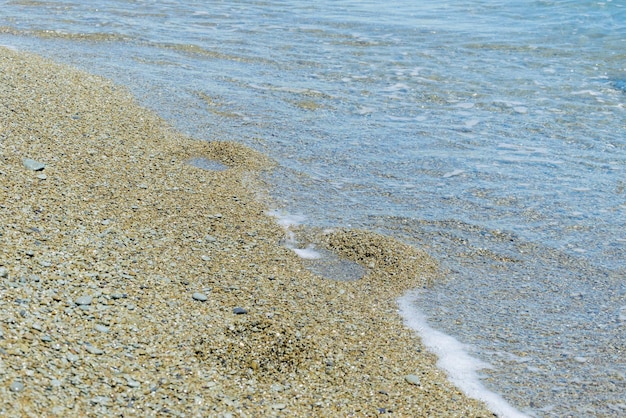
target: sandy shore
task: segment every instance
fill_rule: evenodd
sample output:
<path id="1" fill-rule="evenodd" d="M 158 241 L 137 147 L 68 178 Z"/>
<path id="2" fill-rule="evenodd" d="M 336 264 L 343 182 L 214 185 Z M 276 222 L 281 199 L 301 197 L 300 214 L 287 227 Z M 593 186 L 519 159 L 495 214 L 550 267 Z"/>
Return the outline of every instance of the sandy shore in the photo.
<path id="1" fill-rule="evenodd" d="M 194 141 L 175 132 L 159 118 L 137 105 L 125 90 L 103 79 L 35 57 L 0 47 L 0 416 L 371 416 L 386 413 L 409 417 L 492 416 L 483 406 L 460 393 L 435 366 L 435 357 L 424 350 L 415 334 L 403 326 L 395 301 L 402 293 L 436 278 L 437 264 L 422 252 L 384 237 L 360 231 L 337 231 L 317 237 L 320 244 L 368 268 L 367 276 L 355 282 L 338 282 L 317 276 L 306 269 L 301 258 L 281 244 L 285 233 L 257 199 L 255 175 L 273 165 L 266 157 L 235 143 Z M 230 167 L 224 171 L 203 170 L 186 163 L 197 156 L 218 161 Z M 28 158 L 45 165 L 28 168 Z M 414 375 L 417 384 L 408 383 L 406 375 Z"/>

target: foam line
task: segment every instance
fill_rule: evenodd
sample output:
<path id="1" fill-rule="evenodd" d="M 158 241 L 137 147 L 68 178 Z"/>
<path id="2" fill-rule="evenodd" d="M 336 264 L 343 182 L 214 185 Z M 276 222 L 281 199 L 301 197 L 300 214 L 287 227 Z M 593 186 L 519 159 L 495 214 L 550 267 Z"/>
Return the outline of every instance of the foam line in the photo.
<path id="1" fill-rule="evenodd" d="M 460 342 L 453 337 L 430 327 L 427 322 L 426 318 L 415 306 L 415 300 L 420 291 L 411 291 L 398 299 L 399 311 L 406 325 L 418 333 L 424 345 L 431 351 L 437 355 L 439 359 L 437 363 L 438 367 L 446 372 L 450 381 L 454 384 L 469 397 L 483 401 L 493 413 L 502 418 L 528 418 L 530 417 L 511 406 L 502 396 L 487 389 L 480 381 L 478 374 L 479 370 L 492 367 L 490 365 L 469 355 L 466 345 Z"/>

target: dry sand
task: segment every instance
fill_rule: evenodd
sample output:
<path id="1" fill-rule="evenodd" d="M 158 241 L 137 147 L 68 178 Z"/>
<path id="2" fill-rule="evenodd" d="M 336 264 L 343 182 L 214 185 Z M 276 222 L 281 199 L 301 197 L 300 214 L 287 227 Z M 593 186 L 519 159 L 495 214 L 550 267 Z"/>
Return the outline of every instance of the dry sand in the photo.
<path id="1" fill-rule="evenodd" d="M 385 237 L 361 231 L 338 231 L 318 237 L 320 244 L 367 267 L 369 273 L 360 281 L 340 282 L 318 277 L 305 268 L 301 258 L 280 244 L 285 234 L 258 199 L 256 176 L 273 165 L 266 157 L 235 143 L 197 141 L 180 135 L 152 113 L 138 106 L 126 91 L 101 78 L 22 53 L 0 47 L 0 416 L 371 416 L 386 413 L 408 417 L 493 416 L 483 405 L 462 395 L 435 366 L 436 358 L 424 350 L 415 334 L 403 326 L 394 300 L 404 292 L 437 277 L 437 266 L 426 254 Z M 224 171 L 207 171 L 185 163 L 196 156 L 216 160 L 230 167 Z M 24 157 L 45 164 L 43 171 L 33 171 L 24 165 Z M 420 384 L 410 384 L 406 375 L 417 375 Z"/>

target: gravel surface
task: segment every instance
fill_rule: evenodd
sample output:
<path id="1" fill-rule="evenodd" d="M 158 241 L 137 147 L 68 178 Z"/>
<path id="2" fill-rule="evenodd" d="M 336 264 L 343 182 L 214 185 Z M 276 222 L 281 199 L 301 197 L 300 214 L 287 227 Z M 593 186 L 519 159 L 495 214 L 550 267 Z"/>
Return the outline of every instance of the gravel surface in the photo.
<path id="1" fill-rule="evenodd" d="M 493 416 L 479 402 L 468 399 L 446 380 L 413 332 L 403 327 L 395 301 L 402 293 L 437 277 L 436 263 L 420 251 L 373 233 L 342 230 L 320 234 L 318 244 L 367 268 L 366 276 L 356 281 L 337 281 L 314 275 L 293 251 L 280 245 L 285 233 L 256 198 L 260 185 L 254 177 L 273 165 L 266 157 L 235 143 L 197 141 L 180 135 L 152 113 L 137 105 L 127 91 L 103 79 L 29 55 L 0 47 L 0 416 L 370 416 L 388 413 L 398 416 Z M 213 170 L 188 161 L 217 161 L 227 169 Z"/>

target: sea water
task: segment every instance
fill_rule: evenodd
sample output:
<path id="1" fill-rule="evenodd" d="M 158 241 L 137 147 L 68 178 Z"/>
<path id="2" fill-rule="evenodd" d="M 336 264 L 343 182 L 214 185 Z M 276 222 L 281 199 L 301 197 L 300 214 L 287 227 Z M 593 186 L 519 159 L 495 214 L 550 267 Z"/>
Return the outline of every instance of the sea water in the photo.
<path id="1" fill-rule="evenodd" d="M 616 0 L 470 0 L 304 1 L 96 0 L 88 2 L 16 0 L 4 3 L 0 12 L 0 44 L 38 53 L 104 76 L 126 86 L 146 105 L 195 138 L 240 141 L 273 157 L 280 165 L 269 180 L 276 211 L 306 216 L 305 223 L 323 227 L 360 227 L 391 235 L 423 248 L 440 261 L 448 279 L 430 288 L 413 292 L 400 299 L 404 318 L 428 340 L 427 333 L 451 338 L 460 345 L 435 342 L 433 347 L 462 347 L 463 356 L 450 350 L 439 355 L 463 365 L 467 356 L 475 360 L 474 373 L 484 396 L 495 398 L 503 416 L 522 412 L 535 416 L 626 416 L 626 108 L 626 4 Z"/>

